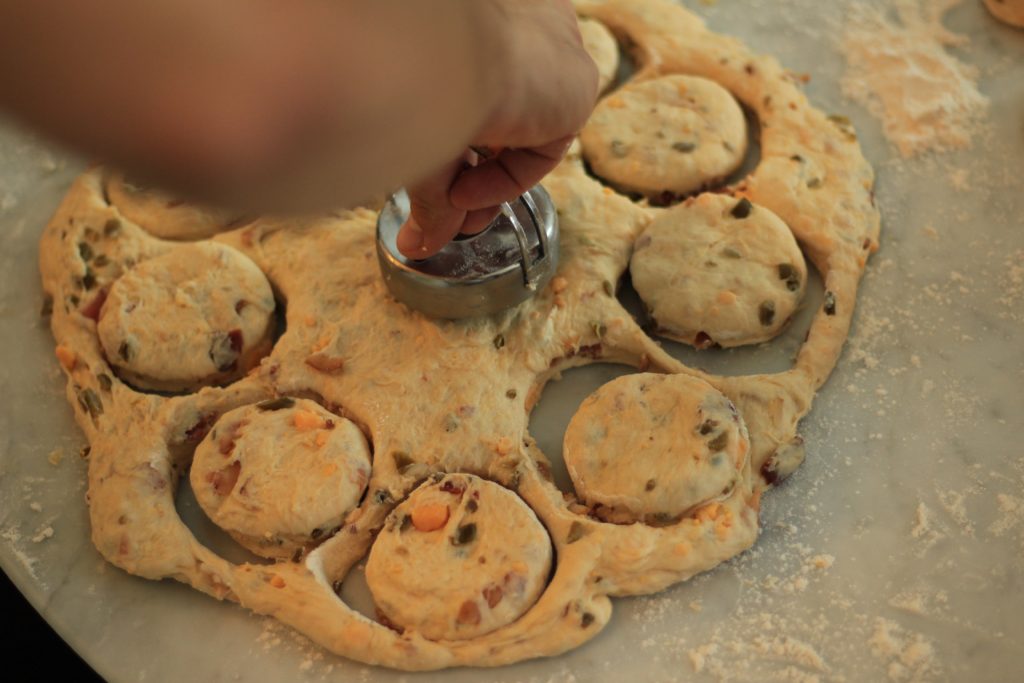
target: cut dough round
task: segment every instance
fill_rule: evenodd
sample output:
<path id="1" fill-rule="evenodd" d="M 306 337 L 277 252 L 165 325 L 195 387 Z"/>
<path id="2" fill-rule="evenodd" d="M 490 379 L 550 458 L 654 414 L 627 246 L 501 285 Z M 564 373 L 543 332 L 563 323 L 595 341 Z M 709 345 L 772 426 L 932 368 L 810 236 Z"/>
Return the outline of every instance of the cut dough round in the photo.
<path id="1" fill-rule="evenodd" d="M 604 92 L 614 80 L 619 64 L 619 46 L 614 36 L 605 24 L 597 20 L 581 16 L 579 20 L 579 26 L 585 48 L 597 66 L 599 78 L 599 92 Z"/>
<path id="2" fill-rule="evenodd" d="M 517 495 L 495 483 L 467 474 L 451 474 L 425 482 L 392 512 L 371 550 L 366 570 L 367 583 L 379 610 L 390 622 L 434 640 L 461 640 L 483 635 L 515 621 L 533 605 L 545 588 L 552 560 L 551 540 L 532 510 Z"/>
<path id="3" fill-rule="evenodd" d="M 726 177 L 742 163 L 747 147 L 746 122 L 741 108 L 729 92 L 713 81 L 693 76 L 673 75 L 627 85 L 600 102 L 580 135 L 585 155 L 595 173 L 620 189 L 653 196 L 665 193 L 684 194 L 696 191 Z"/>
<path id="4" fill-rule="evenodd" d="M 731 196 L 706 193 L 668 210 L 652 221 L 635 245 L 630 267 L 633 284 L 662 335 L 703 349 L 715 344 L 730 347 L 761 342 L 778 335 L 803 298 L 808 270 L 799 246 L 786 224 L 767 208 Z"/>
<path id="5" fill-rule="evenodd" d="M 161 391 L 190 391 L 206 385 L 224 384 L 245 375 L 272 347 L 274 296 L 266 276 L 247 256 L 229 246 L 210 242 L 182 245 L 165 254 L 140 263 L 114 282 L 99 314 L 98 333 L 109 363 L 130 383 L 140 388 Z"/>
<path id="6" fill-rule="evenodd" d="M 984 0 L 985 4 L 988 9 L 996 18 L 1010 25 L 1020 27 L 1024 27 L 1024 0 Z"/>
<path id="7" fill-rule="evenodd" d="M 672 523 L 701 505 L 727 498 L 741 477 L 749 451 L 748 432 L 734 405 L 710 384 L 688 375 L 643 373 L 624 376 L 606 383 L 584 401 L 568 425 L 564 440 L 563 456 L 578 495 L 605 521 L 623 523 L 642 521 L 657 525 Z"/>
<path id="8" fill-rule="evenodd" d="M 282 398 L 234 409 L 222 416 L 196 449 L 189 478 L 197 501 L 209 518 L 252 552 L 266 557 L 288 559 L 340 526 L 348 513 L 358 505 L 370 475 L 370 450 L 362 433 L 352 422 L 333 414 L 311 400 Z"/>
<path id="9" fill-rule="evenodd" d="M 225 209 L 201 206 L 183 201 L 161 190 L 146 187 L 130 182 L 121 172 L 112 172 L 106 181 L 105 189 L 108 199 L 128 221 L 134 223 L 156 237 L 172 240 L 196 240 L 210 237 L 239 222 L 239 214 Z"/>

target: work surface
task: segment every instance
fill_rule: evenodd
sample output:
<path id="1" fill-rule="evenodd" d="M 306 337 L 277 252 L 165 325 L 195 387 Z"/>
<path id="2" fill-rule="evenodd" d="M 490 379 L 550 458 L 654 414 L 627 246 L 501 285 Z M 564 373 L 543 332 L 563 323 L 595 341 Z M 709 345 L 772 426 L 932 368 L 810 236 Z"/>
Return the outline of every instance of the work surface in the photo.
<path id="1" fill-rule="evenodd" d="M 0 135 L 0 338 L 7 355 L 0 377 L 6 399 L 0 409 L 0 564 L 61 635 L 111 681 L 216 680 L 512 681 L 697 680 L 1004 680 L 1023 665 L 1024 601 L 1024 470 L 1019 435 L 1024 398 L 1024 104 L 1024 33 L 996 23 L 972 0 L 953 6 L 944 23 L 971 41 L 950 50 L 960 61 L 976 67 L 978 88 L 990 100 L 987 112 L 971 128 L 972 148 L 904 159 L 884 138 L 881 123 L 841 94 L 840 80 L 849 70 L 839 50 L 850 7 L 868 3 L 758 2 L 723 0 L 711 6 L 688 2 L 718 31 L 732 34 L 812 78 L 806 89 L 813 104 L 852 119 L 878 176 L 877 198 L 883 214 L 882 250 L 872 258 L 847 351 L 802 426 L 808 459 L 792 478 L 765 496 L 762 535 L 753 549 L 703 576 L 654 596 L 617 602 L 613 620 L 596 640 L 566 655 L 489 672 L 459 671 L 413 675 L 361 667 L 323 653 L 275 622 L 213 600 L 179 584 L 148 582 L 104 564 L 89 542 L 81 436 L 67 404 L 42 304 L 36 260 L 39 233 L 81 165 L 7 126 Z M 564 426 L 585 395 L 626 368 L 596 366 L 573 371 L 547 389 L 530 425 L 544 452 L 557 459 Z M 789 334 L 764 348 L 685 355 L 716 373 L 781 370 L 799 342 L 799 319 Z M 208 530 L 186 491 L 180 505 L 200 537 Z M 354 579 L 343 596 L 358 602 L 366 597 Z"/>

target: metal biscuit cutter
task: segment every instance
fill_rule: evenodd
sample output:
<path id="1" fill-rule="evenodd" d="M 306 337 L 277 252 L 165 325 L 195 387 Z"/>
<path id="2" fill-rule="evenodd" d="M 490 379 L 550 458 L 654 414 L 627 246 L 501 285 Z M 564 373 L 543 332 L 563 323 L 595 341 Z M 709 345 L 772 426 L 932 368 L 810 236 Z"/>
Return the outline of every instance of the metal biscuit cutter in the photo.
<path id="1" fill-rule="evenodd" d="M 549 194 L 539 184 L 515 200 L 501 205 L 501 213 L 482 231 L 475 235 L 458 237 L 433 256 L 422 260 L 409 259 L 399 252 L 396 245 L 397 234 L 410 212 L 409 198 L 405 190 L 400 190 L 389 198 L 378 218 L 376 246 L 383 279 L 393 296 L 410 307 L 436 318 L 457 319 L 493 314 L 521 303 L 545 286 L 556 270 L 559 258 L 558 227 L 557 215 Z"/>

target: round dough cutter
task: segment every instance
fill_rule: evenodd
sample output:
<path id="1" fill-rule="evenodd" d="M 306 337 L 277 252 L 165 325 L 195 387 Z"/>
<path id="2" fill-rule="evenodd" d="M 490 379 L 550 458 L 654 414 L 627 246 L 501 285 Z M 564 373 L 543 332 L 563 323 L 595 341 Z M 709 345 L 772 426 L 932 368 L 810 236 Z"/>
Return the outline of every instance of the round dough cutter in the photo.
<path id="1" fill-rule="evenodd" d="M 398 251 L 396 243 L 398 231 L 410 213 L 409 197 L 403 189 L 389 198 L 378 218 L 376 246 L 382 274 L 387 287 L 397 300 L 432 317 L 446 319 L 460 319 L 496 313 L 521 303 L 543 288 L 558 267 L 559 254 L 557 215 L 549 194 L 539 184 L 515 200 L 501 205 L 501 212 L 486 229 L 475 235 L 458 237 L 433 256 L 420 260 L 409 259 Z"/>

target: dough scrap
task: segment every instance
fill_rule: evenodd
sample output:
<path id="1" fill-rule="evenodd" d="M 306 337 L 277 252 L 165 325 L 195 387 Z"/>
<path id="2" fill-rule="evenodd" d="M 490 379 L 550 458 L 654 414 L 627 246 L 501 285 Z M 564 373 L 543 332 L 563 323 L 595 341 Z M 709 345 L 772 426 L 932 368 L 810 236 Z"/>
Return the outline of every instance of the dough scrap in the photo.
<path id="1" fill-rule="evenodd" d="M 787 224 L 824 281 L 825 295 L 791 369 L 780 373 L 727 377 L 708 374 L 675 360 L 642 330 L 614 296 L 638 237 L 662 211 L 632 201 L 591 178 L 579 158 L 569 157 L 543 181 L 560 213 L 562 259 L 556 277 L 532 299 L 498 316 L 456 323 L 430 320 L 391 300 L 380 278 L 374 243 L 376 212 L 363 208 L 301 219 L 262 218 L 215 235 L 205 244 L 230 246 L 257 264 L 286 305 L 287 331 L 252 371 L 231 384 L 174 396 L 140 392 L 114 373 L 95 326 L 103 291 L 152 260 L 187 253 L 188 244 L 156 238 L 106 198 L 103 169 L 91 169 L 75 181 L 41 237 L 40 266 L 44 290 L 53 300 L 51 324 L 75 419 L 90 443 L 88 490 L 92 541 L 106 560 L 130 573 L 155 580 L 171 578 L 289 625 L 338 655 L 369 664 L 411 670 L 431 670 L 459 666 L 496 666 L 563 653 L 592 639 L 610 622 L 614 597 L 653 593 L 715 567 L 755 543 L 761 496 L 804 458 L 797 427 L 838 360 L 854 313 L 858 283 L 879 237 L 879 216 L 872 194 L 874 176 L 848 123 L 811 107 L 794 76 L 771 58 L 754 55 L 738 41 L 708 31 L 699 19 L 671 0 L 578 0 L 577 11 L 603 22 L 634 45 L 639 82 L 666 75 L 692 75 L 715 80 L 757 115 L 763 152 L 757 169 L 725 192 L 769 209 Z M 642 371 L 701 378 L 734 403 L 749 431 L 750 451 L 731 493 L 665 526 L 604 523 L 581 501 L 565 497 L 552 483 L 549 463 L 528 432 L 528 414 L 548 382 L 568 368 L 597 362 L 622 363 Z M 423 480 L 439 472 L 471 473 L 515 492 L 547 530 L 557 561 L 544 591 L 527 611 L 510 623 L 470 639 L 432 641 L 413 629 L 397 630 L 363 617 L 338 597 L 338 587 L 373 545 L 390 514 Z M 226 412 L 283 396 L 303 396 L 360 426 L 373 447 L 372 473 L 364 498 L 338 531 L 292 562 L 230 562 L 199 542 L 176 513 L 175 488 L 206 434 Z"/>
<path id="2" fill-rule="evenodd" d="M 803 299 L 807 280 L 807 264 L 789 228 L 770 210 L 747 200 L 708 192 L 664 212 L 653 221 L 636 242 L 630 265 L 633 286 L 646 306 L 661 335 L 701 348 L 713 346 L 732 347 L 766 341 L 778 335 Z"/>

